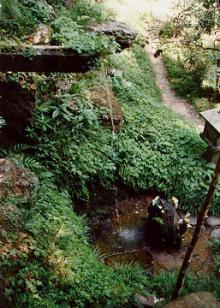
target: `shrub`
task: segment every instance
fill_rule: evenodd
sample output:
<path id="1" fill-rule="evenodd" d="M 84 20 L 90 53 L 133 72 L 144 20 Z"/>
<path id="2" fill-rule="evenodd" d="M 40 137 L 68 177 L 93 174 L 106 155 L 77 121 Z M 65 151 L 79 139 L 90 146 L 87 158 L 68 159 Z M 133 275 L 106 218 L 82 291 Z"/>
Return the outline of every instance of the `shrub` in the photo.
<path id="1" fill-rule="evenodd" d="M 14 35 L 18 35 L 20 36 L 29 33 L 38 23 L 43 22 L 45 23 L 50 21 L 53 16 L 53 13 L 50 7 L 40 0 L 34 1 L 36 0 L 20 0 L 22 1 L 1 0 L 0 2 L 2 7 L 1 8 L 0 24 L 3 29 L 8 33 Z"/>
<path id="2" fill-rule="evenodd" d="M 56 43 L 60 45 L 64 45 L 65 47 L 70 48 L 80 53 L 87 53 L 91 54 L 104 53 L 108 53 L 115 50 L 118 47 L 114 40 L 106 35 L 84 30 L 82 26 L 71 18 L 66 16 L 62 16 L 56 19 L 53 23 L 53 28 L 54 26 L 55 32 L 53 38 Z"/>
<path id="3" fill-rule="evenodd" d="M 202 87 L 202 83 L 205 77 L 206 72 L 206 68 L 202 62 L 200 62 L 198 56 L 196 62 L 192 65 L 190 65 L 191 58 L 187 59 L 187 55 L 184 55 L 184 59 L 178 58 L 180 59 L 171 58 L 165 54 L 164 61 L 172 87 L 179 95 L 185 97 L 198 95 L 201 91 Z"/>
<path id="4" fill-rule="evenodd" d="M 73 6 L 67 9 L 62 10 L 54 21 L 52 25 L 55 31 L 53 38 L 57 44 L 61 44 L 78 52 L 78 53 L 82 53 L 82 52 L 91 54 L 104 53 L 110 53 L 117 49 L 117 45 L 113 38 L 100 33 L 96 33 L 90 30 L 89 27 L 91 24 L 100 23 L 107 19 L 108 15 L 101 4 L 95 3 L 89 0 L 82 0 L 78 1 L 75 1 Z"/>

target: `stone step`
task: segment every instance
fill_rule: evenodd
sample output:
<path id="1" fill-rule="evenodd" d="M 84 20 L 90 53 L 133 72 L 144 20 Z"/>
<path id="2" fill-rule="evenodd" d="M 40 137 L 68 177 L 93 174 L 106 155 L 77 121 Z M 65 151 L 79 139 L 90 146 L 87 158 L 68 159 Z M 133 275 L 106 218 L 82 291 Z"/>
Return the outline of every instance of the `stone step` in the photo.
<path id="1" fill-rule="evenodd" d="M 214 229 L 211 234 L 211 237 L 215 239 L 220 239 L 220 228 L 216 228 L 218 229 Z"/>
<path id="2" fill-rule="evenodd" d="M 4 51 L 0 51 L 0 72 L 43 72 L 48 73 L 48 72 L 79 73 L 88 72 L 97 56 L 85 54 L 78 54 L 69 49 L 58 46 L 35 45 L 37 46 L 25 46 L 18 50 Z"/>
<path id="3" fill-rule="evenodd" d="M 220 226 L 220 217 L 214 216 L 209 216 L 207 220 L 207 224 L 213 227 L 218 226 Z"/>

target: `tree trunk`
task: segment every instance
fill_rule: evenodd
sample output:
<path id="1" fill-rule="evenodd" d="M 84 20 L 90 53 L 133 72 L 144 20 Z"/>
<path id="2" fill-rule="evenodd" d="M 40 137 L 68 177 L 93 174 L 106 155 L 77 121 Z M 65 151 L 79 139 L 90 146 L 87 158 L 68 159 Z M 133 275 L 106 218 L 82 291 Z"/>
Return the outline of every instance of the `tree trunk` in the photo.
<path id="1" fill-rule="evenodd" d="M 217 185 L 219 180 L 220 174 L 220 156 L 219 156 L 213 176 L 209 188 L 208 193 L 205 200 L 204 205 L 200 212 L 198 216 L 196 227 L 190 244 L 186 253 L 178 278 L 175 290 L 172 297 L 173 300 L 177 298 L 179 296 L 184 284 L 186 273 L 190 265 L 193 252 L 201 234 L 201 231 L 208 213 L 214 194 Z"/>

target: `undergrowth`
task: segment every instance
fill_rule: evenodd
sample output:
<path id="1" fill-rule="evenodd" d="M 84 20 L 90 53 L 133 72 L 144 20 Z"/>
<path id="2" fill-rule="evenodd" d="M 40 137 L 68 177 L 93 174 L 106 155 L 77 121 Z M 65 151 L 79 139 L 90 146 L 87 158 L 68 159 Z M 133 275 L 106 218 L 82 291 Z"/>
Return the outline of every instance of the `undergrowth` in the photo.
<path id="1" fill-rule="evenodd" d="M 208 188 L 213 170 L 213 166 L 201 158 L 206 147 L 193 127 L 185 123 L 169 109 L 162 104 L 160 94 L 154 82 L 151 68 L 145 52 L 139 47 L 135 47 L 132 51 L 126 52 L 116 56 L 111 56 L 110 65 L 123 72 L 123 77 L 113 77 L 112 82 L 116 95 L 123 107 L 124 113 L 124 122 L 123 129 L 112 137 L 111 130 L 103 127 L 102 121 L 107 111 L 96 107 L 92 103 L 89 90 L 96 77 L 99 83 L 103 83 L 103 80 L 97 77 L 95 72 L 88 74 L 86 79 L 73 83 L 68 93 L 57 98 L 52 97 L 43 103 L 39 100 L 35 114 L 35 119 L 33 125 L 29 130 L 29 135 L 34 141 L 35 156 L 56 174 L 58 179 L 69 188 L 74 199 L 80 198 L 89 201 L 89 188 L 92 182 L 98 179 L 103 185 L 113 185 L 116 180 L 120 179 L 126 184 L 136 189 L 144 190 L 151 189 L 164 193 L 169 197 L 175 194 L 180 200 L 181 207 L 195 214 L 201 206 Z M 211 210 L 214 213 L 218 214 L 219 190 L 217 190 L 216 197 Z M 74 184 L 74 190 L 70 189 Z"/>
<path id="2" fill-rule="evenodd" d="M 136 49 L 134 53 L 125 53 L 117 58 L 114 64 L 124 72 L 124 79 L 131 82 L 130 86 L 125 87 L 119 77 L 114 80 L 114 88 L 118 97 L 123 105 L 125 113 L 125 119 L 126 123 L 117 140 L 117 149 L 119 157 L 119 173 L 126 183 L 135 187 L 144 188 L 152 188 L 158 191 L 166 192 L 167 195 L 174 195 L 178 197 L 182 206 L 192 212 L 196 212 L 203 202 L 211 176 L 213 170 L 213 166 L 202 159 L 202 154 L 205 149 L 205 145 L 201 140 L 195 129 L 184 123 L 183 120 L 162 104 L 160 95 L 153 79 L 153 73 L 146 55 L 142 50 Z M 219 189 L 216 194 L 216 198 L 213 204 L 212 211 L 218 214 Z M 129 68 L 126 67 L 129 62 Z"/>
<path id="3" fill-rule="evenodd" d="M 194 273 L 190 271 L 186 276 L 185 284 L 182 290 L 181 295 L 182 296 L 196 292 L 211 292 L 216 299 L 220 300 L 220 284 L 219 277 L 214 274 L 204 275 Z M 156 294 L 160 298 L 167 302 L 171 300 L 171 297 L 177 281 L 178 273 L 177 271 L 163 271 L 158 274 L 150 279 L 149 280 L 148 291 Z"/>
<path id="4" fill-rule="evenodd" d="M 79 217 L 73 212 L 71 199 L 66 191 L 59 191 L 55 185 L 53 175 L 31 158 L 16 156 L 15 160 L 20 167 L 32 165 L 32 169 L 39 178 L 40 184 L 37 192 L 30 198 L 23 200 L 11 197 L 0 202 L 2 215 L 0 221 L 1 228 L 0 237 L 0 281 L 1 305 L 8 305 L 12 307 L 65 307 L 84 307 L 89 304 L 91 308 L 99 306 L 104 307 L 129 307 L 133 300 L 134 294 L 144 289 L 148 280 L 140 267 L 134 265 L 118 266 L 112 269 L 103 264 L 99 258 L 99 254 L 92 249 L 88 241 L 88 231 L 84 217 Z"/>
<path id="5" fill-rule="evenodd" d="M 189 272 L 187 273 L 185 282 L 183 288 L 181 292 L 181 296 L 182 296 L 196 292 L 208 292 L 212 293 L 214 297 L 218 300 L 220 300 L 220 257 L 219 259 L 220 251 L 220 241 L 216 239 L 210 243 L 210 250 L 212 250 L 214 256 L 213 265 L 208 274 L 204 274 Z M 149 279 L 148 292 L 156 293 L 157 297 L 163 299 L 166 301 L 170 301 L 173 291 L 175 288 L 178 275 L 178 271 L 172 270 L 168 271 L 162 271 L 157 274 Z"/>
<path id="6" fill-rule="evenodd" d="M 191 124 L 186 123 L 169 109 L 163 105 L 146 52 L 137 44 L 131 49 L 101 60 L 92 72 L 80 76 L 57 74 L 31 76 L 31 85 L 24 76 L 23 87 L 36 87 L 36 107 L 32 123 L 26 133 L 31 140 L 30 144 L 17 146 L 9 150 L 1 150 L 1 156 L 12 157 L 18 165 L 31 169 L 39 178 L 39 188 L 30 199 L 11 198 L 0 200 L 1 213 L 0 222 L 0 305 L 14 307 L 127 307 L 132 306 L 136 292 L 153 293 L 168 300 L 174 286 L 176 274 L 172 272 L 162 273 L 152 278 L 144 274 L 140 267 L 133 265 L 106 267 L 99 254 L 89 245 L 87 223 L 84 217 L 77 216 L 73 209 L 74 200 L 84 200 L 89 204 L 91 196 L 90 186 L 96 183 L 109 188 L 119 181 L 137 190 L 145 190 L 152 189 L 169 197 L 174 195 L 180 199 L 181 207 L 195 214 L 201 206 L 211 179 L 213 167 L 201 158 L 206 147 Z M 103 36 L 91 34 L 89 28 L 93 23 L 104 21 L 110 15 L 103 13 L 99 4 L 87 0 L 75 1 L 72 8 L 66 9 L 55 0 L 48 1 L 54 7 L 54 12 L 42 1 L 14 1 L 14 7 L 10 1 L 2 0 L 1 21 L 1 32 L 11 37 L 13 33 L 23 39 L 41 22 L 49 23 L 55 30 L 53 38 L 56 43 L 62 44 L 79 52 L 99 53 L 108 50 L 112 41 Z M 90 91 L 100 85 L 104 88 L 112 87 L 124 113 L 124 121 L 121 131 L 114 132 L 103 124 L 109 116 L 108 108 L 94 106 Z M 209 290 L 218 296 L 220 288 L 217 277 L 219 270 L 219 261 L 216 256 L 214 276 L 205 277 L 189 276 L 182 294 L 200 290 Z M 219 214 L 219 206 L 220 190 L 218 189 L 211 209 L 212 213 Z M 117 77 L 105 76 L 110 66 L 118 71 Z M 19 75 L 10 74 L 10 79 L 20 82 Z M 64 90 L 56 86 L 58 80 L 65 83 Z M 0 117 L 0 128 L 5 122 Z M 23 22 L 23 13 L 28 18 Z M 216 243 L 215 250 L 220 249 Z"/>
<path id="7" fill-rule="evenodd" d="M 35 1 L 31 0 L 0 0 L 1 7 L 0 12 L 0 17 L 1 33 L 4 35 L 18 36 L 21 38 L 32 30 L 40 23 L 50 23 L 53 18 L 55 13 L 52 7 L 48 5 L 43 1 L 39 0 Z"/>
<path id="8" fill-rule="evenodd" d="M 198 45 L 193 46 L 185 42 L 186 38 L 181 37 L 181 27 L 178 27 L 172 20 L 163 24 L 160 31 L 161 47 L 163 51 L 163 59 L 167 72 L 171 87 L 175 90 L 178 95 L 187 99 L 187 101 L 193 105 L 195 109 L 199 112 L 209 109 L 218 107 L 219 96 L 219 92 L 216 88 L 216 83 L 214 70 L 215 68 L 216 62 L 219 57 L 218 53 L 213 52 L 212 50 L 199 48 Z"/>
<path id="9" fill-rule="evenodd" d="M 197 66 L 187 67 L 186 63 L 186 59 L 180 59 L 170 58 L 170 50 L 169 48 L 163 57 L 164 62 L 168 75 L 171 86 L 176 92 L 179 96 L 186 98 L 188 102 L 192 104 L 197 111 L 199 112 L 218 107 L 218 99 L 214 97 L 214 90 L 210 87 L 204 87 L 202 83 L 206 78 L 205 74 L 207 69 L 199 62 Z"/>
<path id="10" fill-rule="evenodd" d="M 103 5 L 90 0 L 76 0 L 70 7 L 65 7 L 63 1 L 48 1 L 48 3 L 42 0 L 24 0 L 18 1 L 4 0 L 0 0 L 1 7 L 0 8 L 0 46 L 5 49 L 10 46 L 15 47 L 30 40 L 32 35 L 36 30 L 39 24 L 44 24 L 52 27 L 52 43 L 66 47 L 71 49 L 78 53 L 101 54 L 113 52 L 119 48 L 114 39 L 104 34 L 94 32 L 89 28 L 94 24 L 100 23 L 106 21 L 112 14 L 103 9 Z"/>

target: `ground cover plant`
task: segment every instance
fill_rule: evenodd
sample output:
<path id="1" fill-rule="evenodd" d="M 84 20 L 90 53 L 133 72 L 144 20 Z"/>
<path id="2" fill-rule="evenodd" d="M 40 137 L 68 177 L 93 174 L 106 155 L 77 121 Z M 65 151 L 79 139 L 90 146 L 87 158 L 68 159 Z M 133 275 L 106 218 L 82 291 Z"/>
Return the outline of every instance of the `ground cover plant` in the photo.
<path id="1" fill-rule="evenodd" d="M 64 74 L 9 74 L 3 78 L 16 81 L 23 87 L 36 89 L 36 108 L 34 112 L 32 124 L 25 130 L 30 142 L 7 149 L 0 148 L 1 157 L 8 157 L 15 161 L 18 166 L 25 166 L 35 173 L 39 179 L 39 187 L 27 198 L 8 197 L 0 200 L 1 215 L 0 222 L 0 290 L 1 300 L 0 305 L 12 307 L 70 307 L 128 307 L 133 305 L 136 293 L 155 294 L 168 300 L 175 283 L 176 274 L 172 272 L 162 273 L 155 277 L 151 277 L 138 266 L 132 265 L 107 267 L 98 252 L 93 249 L 89 242 L 87 220 L 75 212 L 75 201 L 82 200 L 89 206 L 92 198 L 90 188 L 92 184 L 114 189 L 119 181 L 136 191 L 152 189 L 169 197 L 174 195 L 179 198 L 181 207 L 195 214 L 200 207 L 210 182 L 213 166 L 201 158 L 206 146 L 202 141 L 192 125 L 186 123 L 172 111 L 163 105 L 160 93 L 155 83 L 152 69 L 146 52 L 137 40 L 133 48 L 101 59 L 92 71 L 84 75 Z M 2 21 L 9 37 L 14 30 L 22 40 L 39 21 L 48 21 L 55 29 L 54 40 L 80 52 L 99 52 L 109 48 L 105 37 L 90 37 L 89 26 L 94 22 L 102 22 L 108 15 L 104 15 L 100 5 L 89 1 L 76 1 L 72 8 L 67 9 L 57 1 L 47 1 L 54 7 L 55 17 L 51 12 L 41 16 L 34 6 L 44 2 L 27 1 L 15 2 L 16 13 L 9 6 L 3 13 L 10 17 L 14 14 L 18 20 L 4 17 Z M 111 88 L 122 108 L 124 122 L 118 131 L 114 131 L 113 126 L 104 124 L 112 115 L 110 102 L 109 108 L 95 105 L 90 92 L 101 85 L 104 90 Z M 218 282 L 219 262 L 218 258 L 219 248 L 216 242 L 216 259 L 214 273 L 207 278 L 191 274 L 188 279 L 183 294 L 194 291 L 209 290 L 218 296 L 220 287 Z M 24 25 L 20 20 L 19 5 L 27 5 L 29 13 L 34 16 L 32 24 Z M 219 215 L 219 205 L 220 192 L 218 188 L 211 212 Z M 68 31 L 68 27 L 77 29 L 74 38 Z M 0 117 L 0 127 L 5 123 Z"/>
<path id="2" fill-rule="evenodd" d="M 42 1 L 22 0 L 21 1 L 1 0 L 0 3 L 1 4 L 0 17 L 1 30 L 3 35 L 8 34 L 21 37 L 26 34 L 30 33 L 40 22 L 47 23 L 51 22 L 54 17 L 54 12 L 51 6 L 47 5 L 47 3 Z"/>
<path id="3" fill-rule="evenodd" d="M 0 280 L 1 306 L 20 307 L 24 305 L 28 307 L 83 307 L 87 304 L 94 306 L 99 304 L 106 307 L 117 307 L 130 306 L 134 300 L 134 293 L 143 290 L 147 282 L 147 278 L 139 266 L 119 266 L 114 269 L 106 266 L 101 261 L 98 253 L 93 250 L 89 244 L 88 235 L 85 219 L 76 215 L 73 211 L 71 199 L 66 191 L 59 191 L 54 183 L 54 177 L 45 168 L 31 158 L 18 156 L 14 158 L 18 166 L 28 166 L 38 175 L 40 182 L 39 187 L 30 198 L 6 198 L 0 202 L 2 215 L 0 221 L 1 228 L 0 239 Z"/>
<path id="4" fill-rule="evenodd" d="M 193 104 L 196 110 L 201 111 L 217 107 L 219 102 L 219 86 L 217 82 L 215 70 L 219 58 L 220 52 L 218 44 L 218 36 L 217 36 L 219 25 L 219 4 L 215 1 L 197 0 L 199 1 L 180 2 L 178 8 L 175 9 L 175 13 L 173 18 L 163 24 L 159 33 L 164 51 L 164 61 L 172 87 L 176 90 L 178 94 L 188 99 L 189 102 Z"/>
<path id="5" fill-rule="evenodd" d="M 200 50 L 194 50 L 194 55 L 192 50 L 184 49 L 183 46 L 179 47 L 171 44 L 168 46 L 164 47 L 163 59 L 171 86 L 176 92 L 179 96 L 186 98 L 195 108 L 199 112 L 209 109 L 218 108 L 219 98 L 215 93 L 215 89 L 214 78 L 210 82 L 208 75 L 212 70 L 213 57 L 204 57 Z M 190 61 L 192 61 L 191 57 L 195 57 L 195 60 L 194 64 L 190 64 Z"/>
<path id="6" fill-rule="evenodd" d="M 125 120 L 122 130 L 113 137 L 111 129 L 103 128 L 102 119 L 105 115 L 106 110 L 96 108 L 92 103 L 88 89 L 92 79 L 90 75 L 79 82 L 77 87 L 73 84 L 69 93 L 62 96 L 58 99 L 53 97 L 46 102 L 38 102 L 33 125 L 29 130 L 30 137 L 34 140 L 35 156 L 42 160 L 50 169 L 57 173 L 57 178 L 62 177 L 62 182 L 66 181 L 67 187 L 71 187 L 72 182 L 75 186 L 75 190 L 70 189 L 74 199 L 78 197 L 89 200 L 89 186 L 95 179 L 105 185 L 113 185 L 116 180 L 120 179 L 129 186 L 138 189 L 153 189 L 159 192 L 165 192 L 168 197 L 175 195 L 179 198 L 182 207 L 195 213 L 199 207 L 206 193 L 213 169 L 213 166 L 201 158 L 206 147 L 192 126 L 186 124 L 170 110 L 163 106 L 159 92 L 154 82 L 152 70 L 145 52 L 139 47 L 135 47 L 133 50 L 111 57 L 110 61 L 112 66 L 123 72 L 123 77 L 114 77 L 111 81 L 115 91 L 116 95 L 123 107 Z M 218 213 L 219 190 L 218 190 L 212 209 L 212 213 Z M 126 63 L 130 63 L 127 69 Z"/>
<path id="7" fill-rule="evenodd" d="M 92 54 L 109 53 L 119 48 L 119 46 L 115 43 L 114 38 L 98 33 L 96 33 L 90 29 L 91 25 L 105 21 L 112 16 L 107 10 L 103 10 L 103 6 L 97 3 L 86 0 L 80 0 L 74 1 L 74 5 L 65 6 L 65 1 L 47 1 L 38 0 L 36 1 L 29 0 L 15 1 L 1 0 L 0 19 L 1 30 L 0 33 L 0 45 L 2 48 L 6 48 L 10 46 L 17 47 L 25 43 L 30 43 L 31 37 L 30 35 L 36 30 L 40 23 L 51 27 L 53 33 L 52 40 L 53 44 L 61 45 L 67 48 L 70 48 L 78 53 L 87 53 Z"/>
<path id="8" fill-rule="evenodd" d="M 208 274 L 202 274 L 190 272 L 186 275 L 185 283 L 181 293 L 183 296 L 191 293 L 204 291 L 212 293 L 219 301 L 220 299 L 220 282 L 219 278 L 220 270 L 219 272 L 220 266 L 219 258 L 220 246 L 220 241 L 216 239 L 210 242 L 210 250 L 212 250 L 214 255 L 214 259 L 213 266 L 211 270 Z M 169 301 L 175 287 L 178 275 L 178 271 L 171 270 L 169 271 L 162 271 L 153 277 L 150 278 L 148 288 L 149 292 L 156 292 L 158 298 L 162 298 L 166 301 Z"/>

